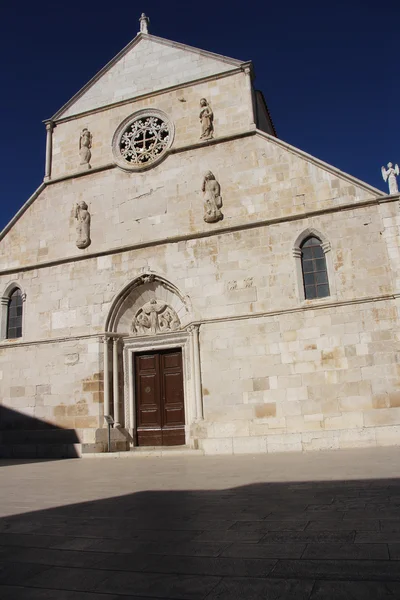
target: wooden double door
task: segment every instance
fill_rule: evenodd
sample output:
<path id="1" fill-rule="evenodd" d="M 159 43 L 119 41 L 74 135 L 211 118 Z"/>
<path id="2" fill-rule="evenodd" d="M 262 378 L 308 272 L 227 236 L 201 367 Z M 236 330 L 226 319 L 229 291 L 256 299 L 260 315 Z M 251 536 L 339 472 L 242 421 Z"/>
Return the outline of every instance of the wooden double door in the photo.
<path id="1" fill-rule="evenodd" d="M 182 349 L 173 349 L 156 352 L 148 352 L 134 355 L 134 364 L 136 401 L 137 445 L 142 446 L 168 446 L 185 444 L 185 422 L 182 363 Z"/>

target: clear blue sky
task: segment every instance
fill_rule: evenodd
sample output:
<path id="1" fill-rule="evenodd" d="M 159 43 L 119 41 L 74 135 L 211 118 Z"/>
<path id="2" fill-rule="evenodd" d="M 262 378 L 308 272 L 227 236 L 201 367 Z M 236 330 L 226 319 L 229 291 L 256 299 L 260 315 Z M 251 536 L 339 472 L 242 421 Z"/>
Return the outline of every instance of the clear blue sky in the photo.
<path id="1" fill-rule="evenodd" d="M 399 106 L 400 88 L 399 41 L 400 4 L 399 0 L 338 0 L 329 3 L 314 0 L 278 2 L 263 0 L 245 3 L 237 1 L 191 2 L 160 1 L 122 2 L 72 0 L 66 1 L 3 2 L 0 21 L 1 79 L 0 115 L 1 123 L 0 231 L 41 183 L 44 174 L 45 130 L 42 120 L 50 117 L 123 47 L 137 34 L 139 14 L 143 11 L 151 17 L 149 33 L 243 60 L 253 60 L 256 74 L 256 87 L 264 92 L 279 137 L 319 158 L 383 190 L 388 190 L 381 177 L 380 167 L 390 161 L 400 163 L 400 123 Z"/>

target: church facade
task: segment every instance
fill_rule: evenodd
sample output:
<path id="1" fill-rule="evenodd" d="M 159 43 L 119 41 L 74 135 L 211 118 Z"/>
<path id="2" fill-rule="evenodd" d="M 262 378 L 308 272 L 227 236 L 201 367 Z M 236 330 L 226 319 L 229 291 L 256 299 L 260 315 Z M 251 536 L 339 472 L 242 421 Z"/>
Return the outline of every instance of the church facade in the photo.
<path id="1" fill-rule="evenodd" d="M 113 449 L 128 451 L 147 447 L 182 446 L 209 454 L 293 451 L 400 444 L 399 298 L 400 280 L 399 194 L 388 195 L 278 139 L 262 94 L 254 89 L 253 65 L 149 35 L 143 16 L 140 34 L 46 123 L 47 146 L 44 182 L 1 234 L 0 293 L 1 297 L 0 378 L 2 413 L 0 447 L 6 456 L 15 433 L 36 429 L 37 456 L 41 433 L 53 428 L 55 437 L 74 431 L 76 452 L 104 452 L 108 446 L 105 416 L 113 419 Z"/>

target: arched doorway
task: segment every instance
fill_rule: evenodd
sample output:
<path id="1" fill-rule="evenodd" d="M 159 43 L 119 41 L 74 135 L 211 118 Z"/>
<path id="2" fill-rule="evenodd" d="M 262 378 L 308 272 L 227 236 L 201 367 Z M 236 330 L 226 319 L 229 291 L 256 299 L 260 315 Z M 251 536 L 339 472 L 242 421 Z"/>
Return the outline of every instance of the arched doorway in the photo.
<path id="1" fill-rule="evenodd" d="M 146 446 L 191 445 L 190 425 L 202 417 L 198 326 L 194 325 L 190 300 L 182 295 L 173 284 L 155 273 L 144 273 L 123 289 L 113 302 L 107 320 L 104 347 L 104 412 L 112 413 L 118 427 L 123 427 L 129 432 L 134 445 Z M 112 342 L 113 351 L 109 350 Z"/>

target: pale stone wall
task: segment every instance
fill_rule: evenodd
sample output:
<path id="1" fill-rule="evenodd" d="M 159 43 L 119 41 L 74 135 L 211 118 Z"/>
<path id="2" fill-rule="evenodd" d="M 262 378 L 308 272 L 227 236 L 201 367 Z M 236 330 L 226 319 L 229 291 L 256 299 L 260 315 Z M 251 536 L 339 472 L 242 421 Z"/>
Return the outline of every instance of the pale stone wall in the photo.
<path id="1" fill-rule="evenodd" d="M 89 429 L 95 430 L 102 423 L 103 381 L 103 363 L 102 346 L 97 338 L 76 340 L 72 338 L 70 340 L 28 345 L 11 344 L 11 347 L 0 347 L 0 370 L 1 404 L 20 415 L 24 415 L 68 429 L 76 429 L 82 442 L 93 442 L 94 438 Z"/>
<path id="2" fill-rule="evenodd" d="M 4 341 L 0 348 L 3 403 L 17 410 L 62 426 L 78 428 L 83 440 L 94 442 L 89 430 L 101 426 L 102 374 L 103 349 L 100 339 L 111 304 L 118 292 L 144 269 L 160 273 L 191 299 L 193 320 L 202 322 L 200 344 L 205 422 L 193 428 L 192 433 L 206 452 L 306 449 L 373 443 L 395 438 L 395 429 L 379 431 L 375 428 L 399 425 L 398 312 L 395 300 L 361 301 L 392 292 L 392 283 L 379 206 L 366 206 L 357 209 L 214 236 L 145 248 L 38 269 L 0 278 L 2 290 L 13 280 L 18 282 L 27 296 L 24 306 L 24 335 L 21 342 Z M 336 295 L 323 300 L 300 302 L 298 298 L 296 264 L 291 249 L 300 232 L 315 227 L 329 239 Z M 74 340 L 74 336 L 91 336 L 95 338 Z M 248 441 L 237 441 L 243 437 L 255 438 Z"/>
<path id="3" fill-rule="evenodd" d="M 381 234 L 382 222 L 378 208 L 374 206 L 366 206 L 353 211 L 341 211 L 316 217 L 195 239 L 68 262 L 51 267 L 43 267 L 18 274 L 3 275 L 0 279 L 1 290 L 5 290 L 12 281 L 18 281 L 28 298 L 24 305 L 26 324 L 24 339 L 29 341 L 71 335 L 88 335 L 103 331 L 111 303 L 119 291 L 145 268 L 160 273 L 191 298 L 195 318 L 201 320 L 238 316 L 285 309 L 297 309 L 303 306 L 312 306 L 315 301 L 300 302 L 297 284 L 297 266 L 292 254 L 294 242 L 300 233 L 310 227 L 316 228 L 328 238 L 332 248 L 329 253 L 332 264 L 331 288 L 335 288 L 337 293 L 319 302 L 349 301 L 391 293 L 393 287 L 385 242 Z"/>
<path id="4" fill-rule="evenodd" d="M 150 38 L 144 38 L 135 45 L 77 100 L 63 112 L 62 116 L 66 117 L 128 99 L 132 97 L 153 92 L 158 90 L 226 72 L 235 68 L 235 63 L 240 64 L 240 62 L 199 51 L 191 51 L 186 47 L 164 43 Z"/>
<path id="5" fill-rule="evenodd" d="M 400 371 L 398 363 L 398 313 L 395 301 L 388 301 L 313 309 L 256 319 L 209 324 L 201 327 L 202 377 L 205 411 L 205 422 L 196 426 L 195 431 L 200 438 L 200 445 L 207 452 L 252 452 L 262 447 L 263 451 L 304 450 L 370 445 L 377 443 L 400 443 L 395 439 L 400 417 Z M 252 440 L 237 440 L 244 437 L 256 438 Z"/>
<path id="6" fill-rule="evenodd" d="M 47 187 L 21 217 L 2 241 L 3 253 L 2 268 L 23 266 L 71 257 L 80 257 L 129 245 L 148 243 L 180 236 L 194 237 L 198 234 L 265 221 L 287 220 L 325 210 L 333 210 L 342 205 L 355 204 L 379 196 L 372 191 L 318 165 L 304 157 L 283 147 L 273 138 L 259 134 L 210 146 L 205 146 L 168 156 L 164 162 L 143 173 L 127 173 L 115 168 L 52 184 Z M 221 186 L 224 220 L 211 225 L 203 222 L 203 196 L 201 189 L 204 173 L 211 169 Z M 88 204 L 91 215 L 91 246 L 84 250 L 77 249 L 74 213 L 76 203 L 83 200 Z M 348 210 L 341 232 L 344 237 L 353 230 L 351 220 L 359 217 Z M 357 228 L 357 236 L 363 235 L 372 227 L 378 227 L 376 223 Z M 349 250 L 344 248 L 344 261 Z M 359 240 L 351 238 L 353 246 Z"/>
<path id="7" fill-rule="evenodd" d="M 111 142 L 115 131 L 122 121 L 137 111 L 144 109 L 157 109 L 166 113 L 175 126 L 175 135 L 172 149 L 199 143 L 201 131 L 199 118 L 201 98 L 206 97 L 212 107 L 215 117 L 214 122 L 215 136 L 221 137 L 249 130 L 253 120 L 250 93 L 247 84 L 247 76 L 243 71 L 229 76 L 130 102 L 121 106 L 115 106 L 103 111 L 94 113 L 57 124 L 53 133 L 52 179 L 81 172 L 79 149 L 79 137 L 83 128 L 88 128 L 93 137 L 92 155 L 90 163 L 93 169 L 114 163 L 111 147 Z"/>

